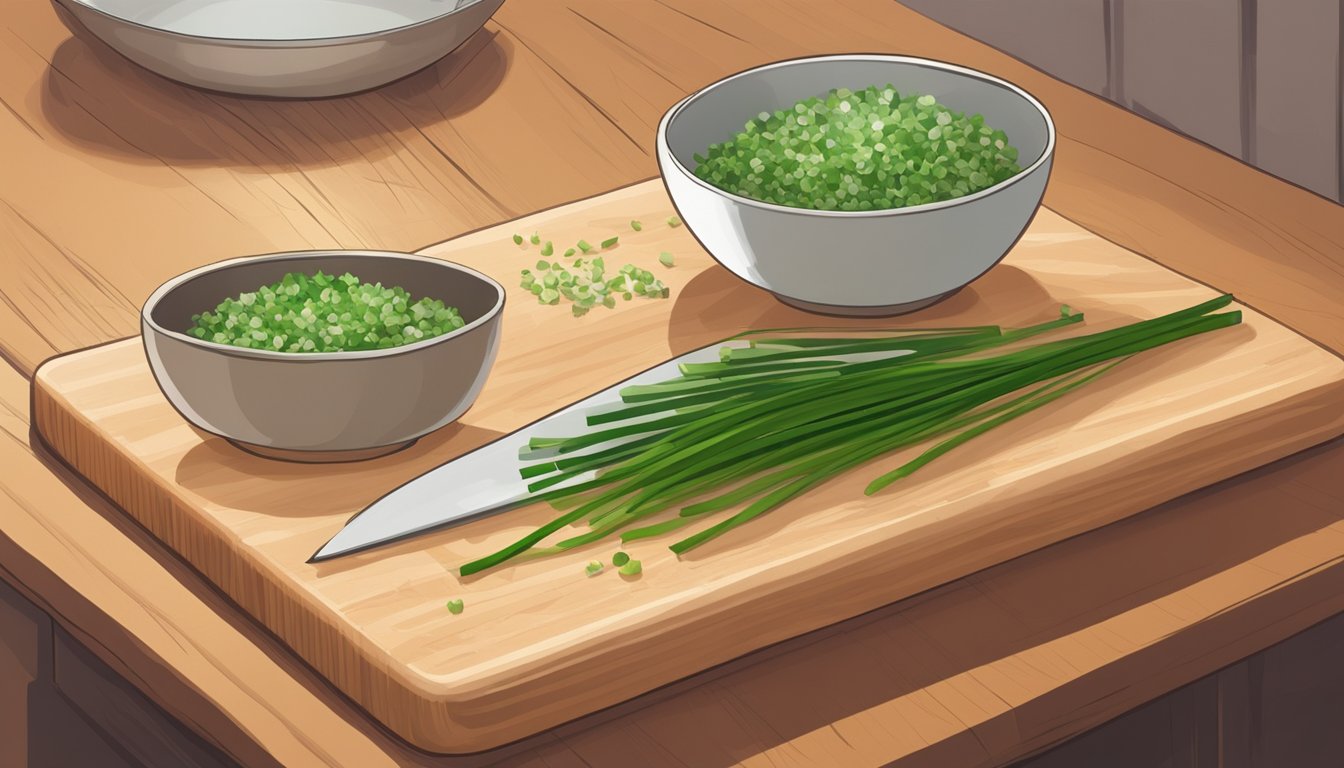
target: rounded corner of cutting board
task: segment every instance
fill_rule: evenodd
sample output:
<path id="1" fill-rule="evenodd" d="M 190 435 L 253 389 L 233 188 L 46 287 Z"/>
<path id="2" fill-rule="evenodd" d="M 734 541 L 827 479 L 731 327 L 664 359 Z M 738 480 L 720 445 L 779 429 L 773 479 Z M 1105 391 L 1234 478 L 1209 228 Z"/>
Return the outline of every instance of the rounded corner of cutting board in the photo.
<path id="1" fill-rule="evenodd" d="M 50 394 L 54 386 L 53 377 L 58 375 L 70 356 L 69 354 L 60 354 L 48 358 L 39 363 L 31 378 L 31 386 L 35 392 L 41 391 L 45 394 Z"/>
<path id="2" fill-rule="evenodd" d="M 385 719 L 384 724 L 417 749 L 436 754 L 451 756 L 465 756 L 497 749 L 529 736 L 538 730 L 527 722 L 528 709 L 521 703 L 515 704 L 513 709 L 481 706 L 482 699 L 501 692 L 498 687 L 484 686 L 468 681 L 460 683 L 445 683 L 417 672 L 402 679 L 408 694 L 420 700 L 420 705 L 404 708 L 402 717 Z"/>

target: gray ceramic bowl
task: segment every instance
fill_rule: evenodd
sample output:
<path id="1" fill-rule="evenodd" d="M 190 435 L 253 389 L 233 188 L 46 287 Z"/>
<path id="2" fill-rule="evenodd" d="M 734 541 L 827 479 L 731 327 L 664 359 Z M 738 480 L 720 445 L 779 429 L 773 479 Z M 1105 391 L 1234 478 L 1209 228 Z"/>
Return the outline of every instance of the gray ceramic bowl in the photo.
<path id="1" fill-rule="evenodd" d="M 441 260 L 405 254 L 371 251 L 312 251 L 243 258 L 208 265 L 170 280 L 152 293 L 142 312 L 142 335 L 151 371 L 170 402 L 190 423 L 261 455 L 305 461 L 352 460 L 390 453 L 457 419 L 471 406 L 485 382 L 498 348 L 504 289 L 492 279 L 473 270 Z M 288 353 L 240 348 L 206 342 L 186 334 L 192 315 L 214 308 L 219 302 L 276 281 L 289 272 L 315 273 L 318 269 L 335 275 L 351 272 L 362 280 L 407 288 L 414 297 L 429 296 L 459 309 L 467 325 L 450 334 L 387 350 L 324 353 Z"/>
<path id="2" fill-rule="evenodd" d="M 484 25 L 504 0 L 380 0 L 376 2 L 350 2 L 346 0 L 54 0 L 93 34 L 131 60 L 163 76 L 187 84 L 230 93 L 283 97 L 322 97 L 356 92 L 382 85 L 426 67 L 451 52 Z"/>
<path id="3" fill-rule="evenodd" d="M 813 311 L 852 315 L 898 314 L 926 307 L 965 286 L 996 264 L 1024 232 L 1040 203 L 1050 171 L 1055 139 L 1053 122 L 1042 104 L 1017 86 L 984 73 L 941 62 L 902 56 L 858 54 L 806 58 L 771 64 L 730 76 L 688 97 L 667 111 L 658 128 L 657 157 L 667 190 L 684 223 L 717 261 L 742 279 L 776 294 L 782 301 Z M 952 110 L 983 114 L 988 124 L 1005 131 L 1020 153 L 1021 173 L 988 189 L 954 200 L 890 210 L 850 212 L 808 210 L 756 201 L 718 189 L 694 176 L 694 154 L 731 137 L 762 111 L 773 111 L 841 86 L 853 89 L 892 83 L 901 93 L 931 94 Z"/>

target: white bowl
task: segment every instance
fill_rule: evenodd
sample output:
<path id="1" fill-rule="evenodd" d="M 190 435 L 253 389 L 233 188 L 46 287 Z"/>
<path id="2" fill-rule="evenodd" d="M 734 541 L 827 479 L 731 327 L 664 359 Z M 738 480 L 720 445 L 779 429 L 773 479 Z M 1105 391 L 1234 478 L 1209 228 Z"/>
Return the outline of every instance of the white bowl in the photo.
<path id="1" fill-rule="evenodd" d="M 662 118 L 657 134 L 657 158 L 668 193 L 685 225 L 717 261 L 742 279 L 776 294 L 781 300 L 811 311 L 850 315 L 884 315 L 914 311 L 943 299 L 983 274 L 1003 258 L 1026 229 L 1040 203 L 1049 176 L 1056 137 L 1052 119 L 1043 105 L 1020 87 L 981 72 L 937 61 L 895 55 L 853 54 L 798 59 L 761 66 L 718 81 L 673 106 Z M 753 117 L 841 87 L 857 89 L 890 83 L 903 93 L 931 94 L 950 109 L 984 116 L 987 124 L 1004 131 L 1018 151 L 1022 172 L 989 188 L 953 200 L 895 209 L 853 212 L 812 210 L 760 202 L 718 188 L 694 176 L 694 155 L 732 137 Z"/>
<path id="2" fill-rule="evenodd" d="M 93 34 L 131 60 L 163 76 L 186 84 L 230 93 L 283 97 L 324 97 L 356 92 L 382 85 L 426 67 L 451 52 L 482 27 L 504 0 L 140 0 L 54 0 Z"/>

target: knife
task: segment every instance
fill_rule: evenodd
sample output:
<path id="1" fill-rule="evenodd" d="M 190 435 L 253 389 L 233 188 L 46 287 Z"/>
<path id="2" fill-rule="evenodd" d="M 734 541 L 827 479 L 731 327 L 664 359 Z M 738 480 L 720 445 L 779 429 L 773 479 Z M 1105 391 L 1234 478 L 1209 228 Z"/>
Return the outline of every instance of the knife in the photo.
<path id="1" fill-rule="evenodd" d="M 718 362 L 720 348 L 745 346 L 747 342 L 716 342 L 655 366 L 494 441 L 432 469 L 387 493 L 350 519 L 345 526 L 310 558 L 309 563 L 322 561 L 384 545 L 516 507 L 530 496 L 520 472 L 520 456 L 533 437 L 567 437 L 581 434 L 587 429 L 586 416 L 622 405 L 620 390 L 627 386 L 657 383 L 679 377 L 682 363 Z M 593 479 L 596 471 L 584 473 L 550 488 L 558 489 Z M 542 458 L 537 452 L 529 452 L 529 458 Z M 653 414 L 643 419 L 659 418 L 663 414 Z"/>

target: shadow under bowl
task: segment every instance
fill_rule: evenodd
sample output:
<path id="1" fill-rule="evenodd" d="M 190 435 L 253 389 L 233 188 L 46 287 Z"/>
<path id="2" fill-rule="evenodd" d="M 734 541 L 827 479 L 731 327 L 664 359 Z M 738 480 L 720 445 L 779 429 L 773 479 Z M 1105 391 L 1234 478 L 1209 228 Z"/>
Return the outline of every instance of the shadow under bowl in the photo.
<path id="1" fill-rule="evenodd" d="M 686 227 L 718 262 L 743 280 L 769 291 L 790 305 L 825 314 L 868 316 L 900 314 L 922 309 L 949 296 L 998 264 L 1025 231 L 1041 202 L 1051 168 L 1056 138 L 1053 122 L 1044 106 L 1021 88 L 991 75 L 947 63 L 911 57 L 874 54 L 856 54 L 804 58 L 770 64 L 733 75 L 696 92 L 667 111 L 657 130 L 657 160 L 668 193 Z M 852 212 L 811 210 L 756 201 L 715 187 L 694 175 L 695 155 L 734 136 L 761 112 L 772 112 L 840 87 L 856 90 L 890 84 L 903 94 L 928 94 L 953 111 L 983 115 L 987 124 L 1004 131 L 1019 151 L 1020 173 L 991 187 L 953 200 L 894 209 Z"/>
<path id="2" fill-rule="evenodd" d="M 190 423 L 260 456 L 306 462 L 353 461 L 388 454 L 459 418 L 476 400 L 497 354 L 505 292 L 497 282 L 479 272 L 445 261 L 407 254 L 373 251 L 307 251 L 243 258 L 208 265 L 168 281 L 151 295 L 141 314 L 143 342 L 152 373 L 169 402 Z M 337 275 L 349 272 L 364 281 L 404 287 L 417 299 L 426 295 L 458 309 L 467 325 L 455 332 L 390 349 L 324 353 L 288 353 L 210 343 L 187 334 L 195 314 L 214 309 L 221 301 L 278 281 L 288 272 L 314 273 L 319 270 Z"/>

